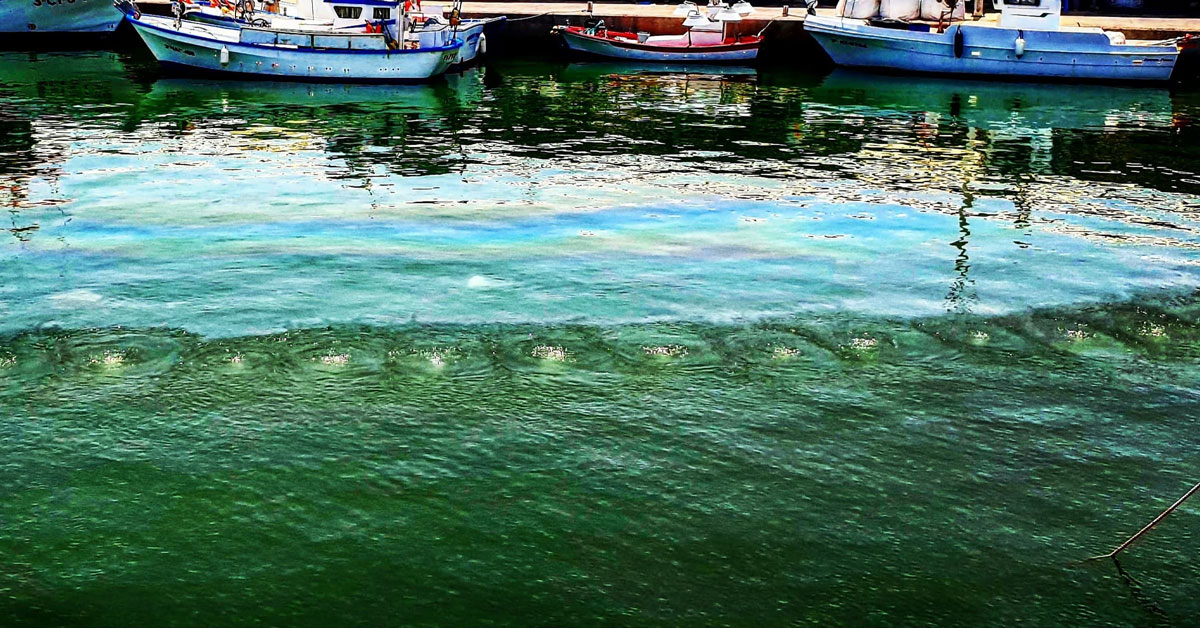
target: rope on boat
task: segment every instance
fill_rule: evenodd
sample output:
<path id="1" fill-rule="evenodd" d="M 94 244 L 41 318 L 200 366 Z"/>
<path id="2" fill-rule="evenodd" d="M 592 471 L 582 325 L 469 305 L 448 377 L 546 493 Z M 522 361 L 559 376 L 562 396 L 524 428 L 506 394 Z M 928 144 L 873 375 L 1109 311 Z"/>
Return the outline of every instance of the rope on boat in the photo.
<path id="1" fill-rule="evenodd" d="M 516 18 L 507 18 L 506 21 L 511 22 L 526 20 L 545 16 L 554 13 L 553 11 L 548 11 L 543 13 L 535 15 L 528 16 Z"/>
<path id="2" fill-rule="evenodd" d="M 763 35 L 770 26 L 772 24 L 780 18 L 773 18 L 757 33 L 756 37 L 762 37 Z"/>
<path id="3" fill-rule="evenodd" d="M 1200 483 L 1198 483 L 1185 494 L 1148 524 L 1110 553 L 1090 558 L 1089 560 L 1096 560 L 1110 558 L 1115 559 L 1117 555 L 1126 549 L 1156 526 L 1184 502 L 1197 492 L 1200 492 Z"/>
<path id="4" fill-rule="evenodd" d="M 1187 35 L 1173 38 L 1150 42 L 1145 45 L 1156 46 L 1164 46 L 1177 45 L 1182 42 L 1189 39 Z"/>

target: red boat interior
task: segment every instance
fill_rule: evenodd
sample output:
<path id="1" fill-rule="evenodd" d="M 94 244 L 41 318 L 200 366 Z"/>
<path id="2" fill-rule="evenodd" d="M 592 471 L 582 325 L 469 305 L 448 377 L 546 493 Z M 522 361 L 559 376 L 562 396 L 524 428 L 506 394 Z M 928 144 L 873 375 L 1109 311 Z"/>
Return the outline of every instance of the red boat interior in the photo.
<path id="1" fill-rule="evenodd" d="M 727 36 L 721 32 L 694 30 L 690 33 L 662 36 L 654 36 L 646 41 L 639 41 L 638 33 L 609 30 L 602 26 L 596 27 L 570 26 L 565 29 L 571 33 L 583 36 L 609 40 L 625 44 L 643 45 L 657 47 L 704 47 L 759 43 L 764 38 L 756 35 L 731 32 Z"/>

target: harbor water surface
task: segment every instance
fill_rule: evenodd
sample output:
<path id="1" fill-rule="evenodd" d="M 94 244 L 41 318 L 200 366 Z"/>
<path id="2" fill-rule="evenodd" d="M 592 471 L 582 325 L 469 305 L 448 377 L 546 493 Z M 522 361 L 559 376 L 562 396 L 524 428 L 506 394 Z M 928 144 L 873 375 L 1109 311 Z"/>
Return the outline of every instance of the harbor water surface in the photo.
<path id="1" fill-rule="evenodd" d="M 507 60 L 419 87 L 239 83 L 163 77 L 141 55 L 88 53 L 0 53 L 0 505 L 0 625 L 197 626 L 831 626 L 1194 625 L 1200 621 L 1200 510 L 1186 505 L 1115 564 L 1079 562 L 1112 549 L 1200 478 L 1200 93 L 1164 89 L 900 79 L 872 75 L 665 69 Z"/>

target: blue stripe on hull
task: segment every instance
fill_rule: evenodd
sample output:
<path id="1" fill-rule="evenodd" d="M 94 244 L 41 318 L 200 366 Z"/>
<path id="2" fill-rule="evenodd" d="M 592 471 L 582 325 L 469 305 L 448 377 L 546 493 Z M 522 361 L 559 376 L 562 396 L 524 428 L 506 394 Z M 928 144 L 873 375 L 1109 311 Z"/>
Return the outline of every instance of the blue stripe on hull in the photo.
<path id="1" fill-rule="evenodd" d="M 203 68 L 169 61 L 157 61 L 164 72 L 181 80 L 187 77 L 253 81 L 268 85 L 272 82 L 283 84 L 312 83 L 330 84 L 395 85 L 428 84 L 438 77 L 405 79 L 383 78 L 360 78 L 348 79 L 337 77 L 303 76 L 267 76 L 255 73 Z"/>

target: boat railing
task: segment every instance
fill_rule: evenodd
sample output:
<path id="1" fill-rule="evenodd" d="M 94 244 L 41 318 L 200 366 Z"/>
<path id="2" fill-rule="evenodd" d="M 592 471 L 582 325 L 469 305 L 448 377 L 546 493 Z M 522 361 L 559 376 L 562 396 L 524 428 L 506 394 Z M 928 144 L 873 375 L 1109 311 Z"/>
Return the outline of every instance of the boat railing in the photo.
<path id="1" fill-rule="evenodd" d="M 381 33 L 316 33 L 299 30 L 247 27 L 241 28 L 240 43 L 249 44 L 306 48 L 353 50 L 387 50 L 386 41 Z"/>

